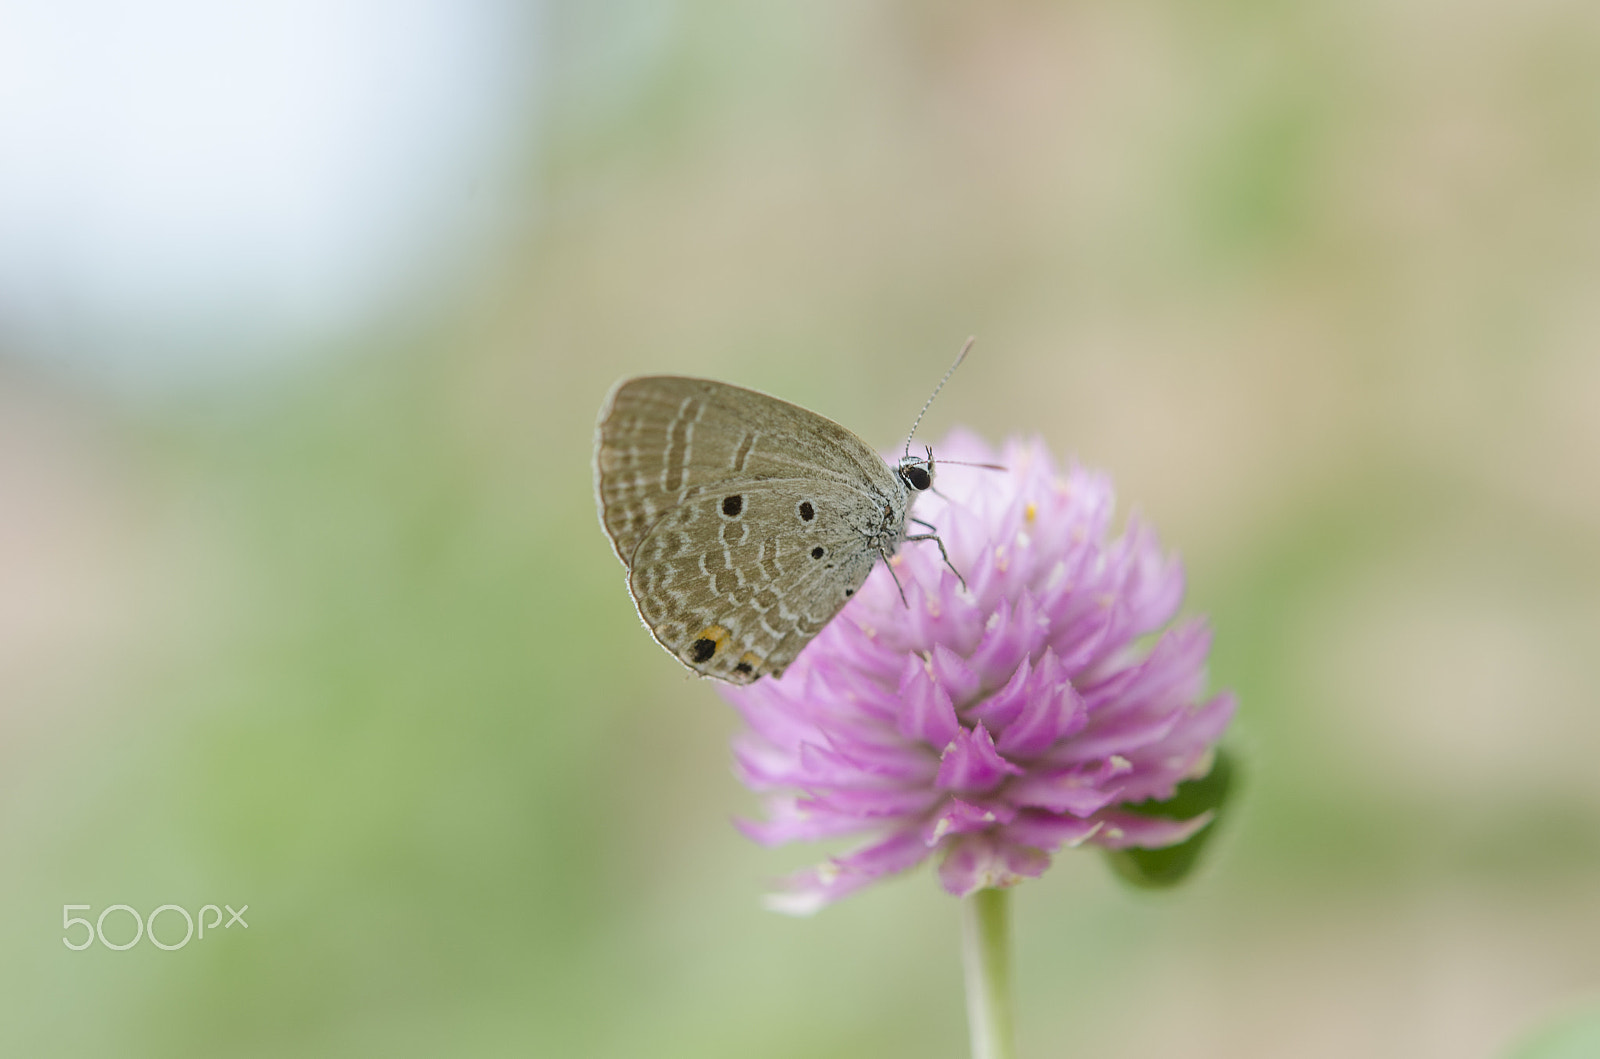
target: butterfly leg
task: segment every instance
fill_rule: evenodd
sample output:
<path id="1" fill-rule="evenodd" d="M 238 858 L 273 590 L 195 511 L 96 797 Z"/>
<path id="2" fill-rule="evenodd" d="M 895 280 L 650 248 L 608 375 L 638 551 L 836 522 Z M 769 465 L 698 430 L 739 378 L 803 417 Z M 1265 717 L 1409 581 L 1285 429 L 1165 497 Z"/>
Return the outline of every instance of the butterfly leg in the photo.
<path id="1" fill-rule="evenodd" d="M 899 592 L 901 596 L 903 605 L 909 609 L 909 603 L 901 584 L 896 573 L 889 553 L 880 547 L 879 552 L 889 570 Z"/>
<path id="2" fill-rule="evenodd" d="M 963 589 L 967 588 L 966 582 L 960 572 L 950 560 L 944 544 L 935 531 L 923 534 L 911 535 L 904 538 L 905 541 L 916 541 L 931 540 L 938 544 L 943 559 L 946 564 L 957 577 Z M 908 520 L 927 528 L 931 531 L 936 528 L 921 519 L 912 518 Z"/>

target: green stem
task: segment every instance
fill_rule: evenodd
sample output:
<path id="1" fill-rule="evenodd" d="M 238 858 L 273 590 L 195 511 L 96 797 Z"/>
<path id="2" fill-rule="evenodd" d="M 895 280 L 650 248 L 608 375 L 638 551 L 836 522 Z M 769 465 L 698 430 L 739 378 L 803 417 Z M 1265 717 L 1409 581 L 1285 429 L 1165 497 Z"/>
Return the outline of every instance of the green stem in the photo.
<path id="1" fill-rule="evenodd" d="M 969 1026 L 973 1059 L 1016 1059 L 1011 1013 L 1009 917 L 1009 890 L 986 888 L 975 892 L 962 900 L 963 953 Z"/>

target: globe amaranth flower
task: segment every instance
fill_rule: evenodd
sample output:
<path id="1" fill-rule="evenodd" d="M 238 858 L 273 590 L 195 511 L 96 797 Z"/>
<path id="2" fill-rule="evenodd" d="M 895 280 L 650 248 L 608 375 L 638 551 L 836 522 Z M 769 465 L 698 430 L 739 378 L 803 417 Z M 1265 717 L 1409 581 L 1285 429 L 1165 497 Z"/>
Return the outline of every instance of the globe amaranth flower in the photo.
<path id="1" fill-rule="evenodd" d="M 722 690 L 748 725 L 735 739 L 736 772 L 744 783 L 766 795 L 766 821 L 738 821 L 742 831 L 763 844 L 859 835 L 865 844 L 790 878 L 770 905 L 793 913 L 807 913 L 881 878 L 937 856 L 942 886 L 957 896 L 1041 874 L 1057 849 L 1089 843 L 1109 848 L 1160 848 L 1182 842 L 1211 821 L 1210 813 L 1178 821 L 1129 811 L 1134 803 L 1171 798 L 1179 782 L 1205 773 L 1236 704 L 1228 692 L 1201 700 L 1210 633 L 1198 619 L 1169 626 L 1182 599 L 1183 570 L 1136 517 L 1116 538 L 1109 534 L 1114 498 L 1107 477 L 1073 466 L 1061 474 L 1042 443 L 1013 440 L 997 455 L 971 434 L 958 433 L 934 450 L 940 459 L 1002 463 L 1004 472 L 939 463 L 938 494 L 920 497 L 916 514 L 936 525 L 965 586 L 945 564 L 935 543 L 909 542 L 892 561 L 905 599 L 882 563 L 859 593 L 798 657 L 782 678 Z"/>

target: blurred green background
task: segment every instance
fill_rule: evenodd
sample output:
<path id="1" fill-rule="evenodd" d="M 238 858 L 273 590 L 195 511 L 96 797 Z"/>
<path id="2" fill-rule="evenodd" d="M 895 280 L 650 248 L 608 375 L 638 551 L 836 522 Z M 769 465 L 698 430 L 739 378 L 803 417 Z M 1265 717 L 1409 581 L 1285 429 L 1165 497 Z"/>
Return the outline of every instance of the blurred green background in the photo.
<path id="1" fill-rule="evenodd" d="M 891 447 L 967 334 L 980 340 L 924 429 L 1027 430 L 1115 476 L 1122 505 L 1148 516 L 1191 573 L 1187 608 L 1214 620 L 1213 684 L 1239 690 L 1243 797 L 1196 880 L 1164 896 L 1119 887 L 1096 854 L 1068 854 L 1015 898 L 1019 1031 L 1023 1056 L 1489 1057 L 1600 998 L 1600 297 L 1600 9 L 1586 3 L 950 2 L 289 4 L 266 31 L 187 2 L 64 28 L 38 3 L 0 5 L 0 289 L 0 1054 L 23 1056 L 964 1056 L 956 905 L 925 870 L 798 921 L 760 909 L 767 881 L 825 851 L 755 848 L 727 823 L 757 804 L 729 775 L 730 710 L 643 634 L 594 515 L 588 468 L 593 417 L 611 381 L 645 370 L 709 375 L 784 395 Z M 63 947 L 59 907 L 229 903 L 249 921 L 174 951 Z M 150 50 L 118 43 L 139 21 Z"/>

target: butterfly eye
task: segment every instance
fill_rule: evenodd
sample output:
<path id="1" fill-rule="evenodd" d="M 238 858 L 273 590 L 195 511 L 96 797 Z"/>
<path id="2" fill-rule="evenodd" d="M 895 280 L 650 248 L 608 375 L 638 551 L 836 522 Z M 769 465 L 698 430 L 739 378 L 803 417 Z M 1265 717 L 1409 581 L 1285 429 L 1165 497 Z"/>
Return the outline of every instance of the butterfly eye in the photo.
<path id="1" fill-rule="evenodd" d="M 918 491 L 926 490 L 931 486 L 932 480 L 931 476 L 927 470 L 918 464 L 911 464 L 901 469 L 901 474 L 905 481 L 914 489 Z"/>

